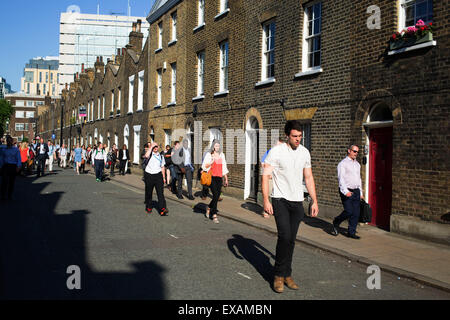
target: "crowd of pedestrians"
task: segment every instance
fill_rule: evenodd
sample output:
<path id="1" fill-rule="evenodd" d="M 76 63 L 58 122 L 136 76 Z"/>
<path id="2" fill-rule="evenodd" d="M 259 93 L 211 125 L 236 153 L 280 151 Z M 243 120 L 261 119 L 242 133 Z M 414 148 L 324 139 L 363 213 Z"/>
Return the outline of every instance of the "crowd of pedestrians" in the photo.
<path id="1" fill-rule="evenodd" d="M 295 290 L 299 288 L 292 277 L 292 261 L 297 233 L 305 214 L 303 209 L 304 193 L 303 180 L 306 185 L 311 201 L 311 216 L 316 217 L 319 212 L 309 150 L 301 145 L 302 135 L 302 125 L 296 121 L 287 121 L 285 128 L 286 141 L 280 140 L 274 147 L 267 151 L 262 160 L 262 190 L 265 218 L 274 216 L 278 234 L 274 271 L 273 289 L 279 293 L 283 292 L 285 286 Z M 115 144 L 109 148 L 103 143 L 87 147 L 77 144 L 69 151 L 65 144 L 55 146 L 50 140 L 46 143 L 43 138 L 37 137 L 33 143 L 22 142 L 17 146 L 9 135 L 5 145 L 0 142 L 1 200 L 12 199 L 16 174 L 28 175 L 36 167 L 37 177 L 44 175 L 46 168 L 52 173 L 54 160 L 62 168 L 72 165 L 77 175 L 86 172 L 85 165 L 89 163 L 95 171 L 96 181 L 101 183 L 105 178 L 105 168 L 111 177 L 115 177 L 115 169 L 118 164 L 119 175 L 125 175 L 130 169 L 130 157 L 126 144 L 119 150 Z M 180 199 L 184 198 L 182 194 L 184 179 L 186 183 L 188 200 L 194 200 L 192 185 L 194 172 L 189 145 L 189 141 L 185 139 L 181 143 L 176 140 L 172 146 L 168 145 L 164 148 L 153 142 L 146 143 L 141 154 L 143 178 L 145 185 L 145 213 L 152 214 L 154 207 L 153 192 L 155 189 L 158 200 L 155 210 L 161 216 L 168 216 L 169 212 L 163 189 L 167 188 Z M 347 236 L 354 239 L 360 239 L 355 233 L 359 216 L 360 200 L 363 199 L 361 185 L 360 166 L 356 159 L 359 149 L 357 145 L 351 145 L 347 151 L 347 157 L 338 164 L 338 174 L 339 192 L 344 209 L 342 213 L 334 219 L 331 234 L 335 236 L 339 234 L 338 227 L 345 220 L 349 220 Z M 213 196 L 206 209 L 205 217 L 218 224 L 218 204 L 223 186 L 227 187 L 229 183 L 227 163 L 220 141 L 214 140 L 204 155 L 197 177 L 202 184 L 201 199 L 205 201 L 210 189 Z"/>

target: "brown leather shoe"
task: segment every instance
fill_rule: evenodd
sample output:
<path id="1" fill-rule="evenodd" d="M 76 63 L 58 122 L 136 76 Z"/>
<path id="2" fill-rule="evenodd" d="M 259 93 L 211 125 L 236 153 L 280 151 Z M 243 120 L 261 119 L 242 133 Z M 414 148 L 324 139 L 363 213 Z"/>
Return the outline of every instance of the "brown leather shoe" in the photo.
<path id="1" fill-rule="evenodd" d="M 288 288 L 295 290 L 298 290 L 299 288 L 299 287 L 294 281 L 292 277 L 285 277 L 284 279 L 284 283 L 286 284 Z"/>
<path id="2" fill-rule="evenodd" d="M 284 285 L 283 281 L 284 279 L 283 277 L 275 276 L 274 279 L 273 287 L 275 292 L 280 293 L 282 293 L 284 290 Z"/>

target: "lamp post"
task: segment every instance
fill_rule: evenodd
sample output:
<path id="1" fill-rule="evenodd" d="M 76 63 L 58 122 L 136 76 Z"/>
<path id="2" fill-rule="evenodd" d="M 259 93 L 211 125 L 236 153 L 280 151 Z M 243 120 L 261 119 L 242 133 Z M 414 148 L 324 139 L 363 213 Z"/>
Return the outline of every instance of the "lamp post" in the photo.
<path id="1" fill-rule="evenodd" d="M 64 95 L 61 100 L 61 108 L 60 125 L 60 142 L 62 146 L 63 136 L 63 128 L 64 110 L 65 102 Z"/>

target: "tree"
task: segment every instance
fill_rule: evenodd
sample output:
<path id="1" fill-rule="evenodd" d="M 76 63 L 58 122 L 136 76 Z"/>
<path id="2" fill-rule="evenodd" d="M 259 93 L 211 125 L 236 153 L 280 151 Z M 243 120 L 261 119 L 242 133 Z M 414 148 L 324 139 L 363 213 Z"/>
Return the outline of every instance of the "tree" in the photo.
<path id="1" fill-rule="evenodd" d="M 10 102 L 4 99 L 0 99 L 0 136 L 1 138 L 4 134 L 6 130 L 6 124 L 10 119 L 10 118 L 14 111 L 12 106 L 11 106 Z"/>

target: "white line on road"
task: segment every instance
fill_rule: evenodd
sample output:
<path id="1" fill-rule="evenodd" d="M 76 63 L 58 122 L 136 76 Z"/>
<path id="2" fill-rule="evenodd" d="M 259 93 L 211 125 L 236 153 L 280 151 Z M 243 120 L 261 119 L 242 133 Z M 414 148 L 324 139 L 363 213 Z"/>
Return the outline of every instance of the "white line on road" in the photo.
<path id="1" fill-rule="evenodd" d="M 177 239 L 179 238 L 171 234 L 169 234 L 170 236 L 176 239 Z"/>
<path id="2" fill-rule="evenodd" d="M 248 276 L 239 272 L 238 273 L 238 274 L 248 279 L 250 279 L 252 278 Z"/>

